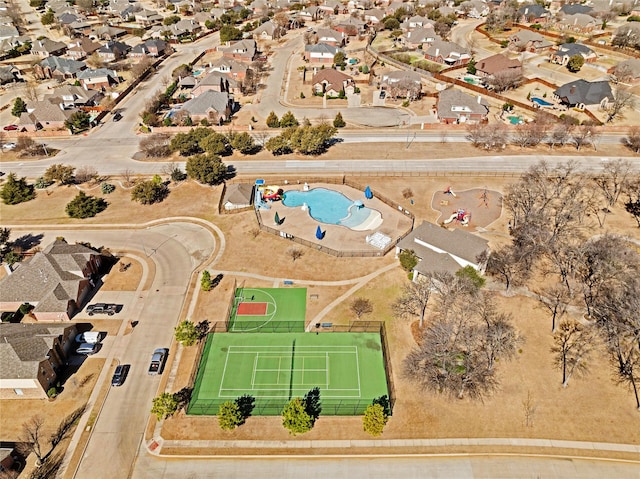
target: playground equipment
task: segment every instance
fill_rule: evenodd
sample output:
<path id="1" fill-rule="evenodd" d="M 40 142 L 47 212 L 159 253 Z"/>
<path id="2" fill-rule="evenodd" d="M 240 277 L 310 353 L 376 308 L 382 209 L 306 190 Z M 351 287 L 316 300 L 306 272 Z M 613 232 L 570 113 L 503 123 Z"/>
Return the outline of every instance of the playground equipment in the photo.
<path id="1" fill-rule="evenodd" d="M 273 201 L 282 200 L 284 193 L 283 189 L 279 188 L 276 186 L 267 186 L 263 188 L 258 187 L 263 199 Z"/>
<path id="2" fill-rule="evenodd" d="M 457 196 L 453 191 L 450 186 L 444 191 L 444 194 L 450 195 L 454 197 L 458 197 Z"/>
<path id="3" fill-rule="evenodd" d="M 454 221 L 458 221 L 462 226 L 467 226 L 469 222 L 471 217 L 471 213 L 463 209 L 459 209 L 455 211 L 448 219 L 443 221 L 443 224 L 448 224 Z"/>

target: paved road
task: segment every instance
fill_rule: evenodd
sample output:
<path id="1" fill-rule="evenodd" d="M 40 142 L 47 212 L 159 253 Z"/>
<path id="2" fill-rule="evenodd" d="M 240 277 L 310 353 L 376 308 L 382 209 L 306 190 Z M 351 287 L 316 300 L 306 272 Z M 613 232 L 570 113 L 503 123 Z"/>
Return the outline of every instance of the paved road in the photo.
<path id="1" fill-rule="evenodd" d="M 133 366 L 123 387 L 110 390 L 93 430 L 91 438 L 78 470 L 77 478 L 123 478 L 128 477 L 144 432 L 152 398 L 156 395 L 161 376 L 149 377 L 146 373 L 152 351 L 156 348 L 170 346 L 172 333 L 182 307 L 191 272 L 210 256 L 215 246 L 215 240 L 207 229 L 191 223 L 174 223 L 136 230 L 127 229 L 117 230 L 54 230 L 11 226 L 14 236 L 26 231 L 33 234 L 44 233 L 43 244 L 47 244 L 57 236 L 64 236 L 69 242 L 88 241 L 95 245 L 106 245 L 113 250 L 137 250 L 141 256 L 146 255 L 156 263 L 156 272 L 152 286 L 148 291 L 140 292 L 139 298 L 132 304 L 126 304 L 122 319 L 140 321 L 131 335 L 108 338 L 99 354 L 107 358 L 107 366 L 112 358 Z M 101 381 L 110 381 L 110 376 L 102 373 Z M 85 426 L 81 423 L 75 434 L 80 435 Z M 102 382 L 98 381 L 95 390 L 100 391 Z"/>
<path id="2" fill-rule="evenodd" d="M 534 479 L 538 478 L 553 479 L 590 479 L 619 478 L 638 479 L 640 474 L 639 464 L 563 458 L 548 458 L 512 456 L 408 457 L 401 456 L 353 458 L 349 457 L 259 458 L 238 458 L 175 460 L 161 460 L 148 456 L 140 456 L 132 479 L 207 479 L 211 478 L 238 479 L 254 478 L 275 479 L 327 479 L 393 478 L 494 479 Z"/>

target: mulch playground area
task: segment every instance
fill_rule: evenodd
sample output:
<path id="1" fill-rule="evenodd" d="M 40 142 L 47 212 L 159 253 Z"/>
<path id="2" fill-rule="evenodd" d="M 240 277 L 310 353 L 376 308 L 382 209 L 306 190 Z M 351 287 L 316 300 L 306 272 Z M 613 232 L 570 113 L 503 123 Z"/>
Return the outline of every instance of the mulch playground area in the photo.
<path id="1" fill-rule="evenodd" d="M 478 188 L 462 191 L 455 190 L 455 185 L 450 186 L 446 185 L 443 189 L 433 194 L 432 209 L 441 212 L 437 222 L 441 225 L 444 221 L 448 228 L 466 228 L 470 229 L 485 228 L 499 218 L 502 213 L 502 196 L 500 192 L 484 188 Z"/>

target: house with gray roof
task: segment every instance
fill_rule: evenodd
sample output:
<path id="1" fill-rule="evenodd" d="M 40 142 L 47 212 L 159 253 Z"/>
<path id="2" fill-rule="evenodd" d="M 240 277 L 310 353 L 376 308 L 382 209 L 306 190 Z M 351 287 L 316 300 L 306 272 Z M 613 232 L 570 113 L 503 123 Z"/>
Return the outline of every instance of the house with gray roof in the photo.
<path id="1" fill-rule="evenodd" d="M 400 38 L 401 43 L 410 49 L 416 49 L 421 45 L 427 48 L 437 40 L 442 40 L 432 27 L 425 28 L 421 27 L 418 27 L 404 33 Z"/>
<path id="2" fill-rule="evenodd" d="M 14 271 L 0 281 L 0 311 L 16 311 L 22 303 L 29 303 L 35 307 L 32 312 L 38 321 L 56 321 L 69 320 L 82 305 L 88 294 L 94 288 L 96 278 L 105 259 L 99 252 L 81 244 L 69 244 L 63 239 L 58 239 L 41 251 L 37 253 L 27 262 L 22 264 Z M 62 112 L 59 107 L 49 102 L 38 102 L 45 103 Z"/>
<path id="3" fill-rule="evenodd" d="M 536 3 L 521 6 L 517 11 L 518 17 L 520 22 L 525 23 L 542 23 L 548 20 L 550 13 L 544 6 Z"/>
<path id="4" fill-rule="evenodd" d="M 321 63 L 332 64 L 335 56 L 338 52 L 343 50 L 337 47 L 323 43 L 318 43 L 313 45 L 305 45 L 304 58 L 312 63 Z"/>
<path id="5" fill-rule="evenodd" d="M 578 43 L 566 43 L 558 46 L 550 55 L 550 62 L 563 65 L 567 65 L 571 57 L 578 55 L 582 56 L 585 62 L 593 63 L 597 60 L 597 56 L 595 52 L 585 45 Z"/>
<path id="6" fill-rule="evenodd" d="M 85 89 L 79 86 L 65 84 L 60 87 L 54 89 L 52 94 L 45 96 L 44 100 L 48 101 L 56 105 L 65 110 L 83 107 L 93 107 L 98 105 L 104 96 L 100 91 Z"/>
<path id="7" fill-rule="evenodd" d="M 482 238 L 459 229 L 450 230 L 439 225 L 431 223 L 425 221 L 400 241 L 396 244 L 396 256 L 404 250 L 412 250 L 420 260 L 413 270 L 413 278 L 415 282 L 421 275 L 428 275 L 438 272 L 448 272 L 454 274 L 460 269 L 470 265 L 482 273 L 484 265 L 477 261 L 480 254 L 488 251 L 488 241 Z"/>
<path id="8" fill-rule="evenodd" d="M 217 71 L 213 71 L 205 75 L 198 76 L 197 81 L 191 93 L 191 97 L 194 98 L 209 90 L 220 92 L 226 92 L 234 94 L 238 94 L 242 93 L 242 83 L 226 75 L 225 73 Z"/>
<path id="9" fill-rule="evenodd" d="M 0 65 L 0 86 L 7 83 L 11 83 L 23 80 L 20 70 L 16 66 L 12 65 Z"/>
<path id="10" fill-rule="evenodd" d="M 573 3 L 569 4 L 565 4 L 560 7 L 560 12 L 566 15 L 573 15 L 579 13 L 583 14 L 587 14 L 594 9 L 590 6 L 579 3 Z"/>
<path id="11" fill-rule="evenodd" d="M 213 124 L 221 124 L 229 119 L 234 111 L 234 101 L 231 95 L 227 92 L 221 92 L 208 90 L 182 104 L 179 111 L 184 112 L 191 118 L 194 123 L 199 123 L 202 119 L 206 119 Z"/>
<path id="12" fill-rule="evenodd" d="M 437 116 L 440 122 L 445 124 L 464 123 L 476 123 L 485 121 L 489 112 L 489 105 L 487 101 L 479 95 L 476 96 L 470 95 L 456 88 L 450 88 L 439 92 L 436 106 Z"/>
<path id="13" fill-rule="evenodd" d="M 58 382 L 58 376 L 62 371 L 74 345 L 74 339 L 77 332 L 75 324 L 55 326 L 33 323 L 14 324 L 0 323 L 0 330 L 0 382 L 0 399 L 29 399 L 46 398 L 48 390 Z"/>
<path id="14" fill-rule="evenodd" d="M 593 31 L 601 22 L 598 23 L 596 19 L 590 15 L 582 13 L 574 13 L 576 14 L 564 15 L 558 22 L 558 27 L 562 30 L 574 31 L 580 33 L 588 33 Z"/>
<path id="15" fill-rule="evenodd" d="M 107 89 L 119 83 L 119 76 L 115 70 L 104 68 L 97 69 L 87 69 L 77 74 L 77 78 L 83 87 L 90 89 L 102 90 Z"/>
<path id="16" fill-rule="evenodd" d="M 34 66 L 34 75 L 39 79 L 57 79 L 61 81 L 64 80 L 77 78 L 79 73 L 86 69 L 86 63 L 80 61 L 69 59 L 62 57 L 56 57 L 52 56 L 46 58 Z"/>
<path id="17" fill-rule="evenodd" d="M 106 25 L 94 28 L 93 32 L 96 37 L 103 40 L 109 40 L 107 41 L 114 40 L 127 34 L 126 30 L 119 28 L 111 26 Z"/>
<path id="18" fill-rule="evenodd" d="M 253 200 L 254 186 L 248 183 L 237 183 L 235 184 L 230 184 L 226 187 L 223 202 L 223 206 L 226 211 L 230 211 L 250 208 Z"/>
<path id="19" fill-rule="evenodd" d="M 617 81 L 628 83 L 637 83 L 640 79 L 640 59 L 634 58 L 620 62 L 609 70 L 608 72 L 614 75 Z"/>
<path id="20" fill-rule="evenodd" d="M 32 44 L 31 53 L 42 58 L 46 58 L 50 56 L 59 56 L 65 53 L 67 49 L 67 45 L 63 42 L 54 41 L 48 38 L 44 38 L 36 41 Z"/>
<path id="21" fill-rule="evenodd" d="M 510 48 L 517 51 L 525 51 L 535 53 L 541 53 L 551 48 L 554 44 L 545 38 L 542 34 L 528 30 L 521 30 L 516 33 L 512 34 L 508 38 Z"/>
<path id="22" fill-rule="evenodd" d="M 455 43 L 446 41 L 439 39 L 435 39 L 425 53 L 425 58 L 434 62 L 451 66 L 465 65 L 470 61 L 471 57 L 470 51 Z"/>
<path id="23" fill-rule="evenodd" d="M 245 39 L 233 43 L 229 43 L 224 46 L 218 47 L 218 50 L 223 52 L 224 57 L 246 62 L 250 62 L 254 60 L 257 54 L 257 45 L 255 40 L 251 39 Z"/>
<path id="24" fill-rule="evenodd" d="M 268 40 L 272 40 L 277 37 L 280 32 L 280 27 L 275 24 L 272 20 L 268 20 L 253 30 L 252 34 L 254 39 Z"/>
<path id="25" fill-rule="evenodd" d="M 587 107 L 596 105 L 602 108 L 606 108 L 608 102 L 613 100 L 613 94 L 610 85 L 608 81 L 599 81 L 591 82 L 581 79 L 563 85 L 554 92 L 553 96 L 554 100 L 560 102 L 568 107 L 574 107 L 578 109 L 584 109 Z"/>

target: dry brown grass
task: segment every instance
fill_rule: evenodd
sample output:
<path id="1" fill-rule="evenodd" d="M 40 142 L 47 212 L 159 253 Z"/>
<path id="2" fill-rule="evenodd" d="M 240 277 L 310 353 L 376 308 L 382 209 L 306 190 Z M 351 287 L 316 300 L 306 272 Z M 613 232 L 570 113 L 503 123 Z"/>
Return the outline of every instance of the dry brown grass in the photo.
<path id="1" fill-rule="evenodd" d="M 129 257 L 121 257 L 118 263 L 113 266 L 108 275 L 104 279 L 104 284 L 100 287 L 101 291 L 135 291 L 142 279 L 143 268 L 141 262 Z M 122 264 L 126 268 L 121 268 Z"/>

